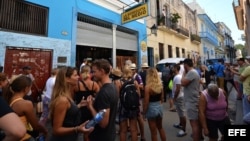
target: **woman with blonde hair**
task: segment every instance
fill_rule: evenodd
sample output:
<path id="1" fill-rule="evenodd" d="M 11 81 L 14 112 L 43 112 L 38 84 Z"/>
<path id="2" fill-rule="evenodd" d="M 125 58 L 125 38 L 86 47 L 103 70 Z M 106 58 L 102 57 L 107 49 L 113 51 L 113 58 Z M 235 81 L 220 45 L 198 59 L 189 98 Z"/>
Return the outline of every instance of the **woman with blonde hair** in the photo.
<path id="1" fill-rule="evenodd" d="M 137 133 L 137 118 L 139 114 L 139 103 L 140 91 L 139 86 L 136 80 L 133 79 L 133 74 L 132 70 L 128 67 L 125 67 L 123 70 L 123 75 L 121 80 L 122 84 L 122 86 L 121 91 L 122 91 L 125 86 L 128 86 L 123 83 L 125 83 L 134 84 L 136 91 L 138 95 L 138 107 L 136 107 L 133 109 L 126 109 L 124 104 L 122 102 L 121 98 L 121 93 L 120 94 L 120 99 L 119 112 L 120 130 L 120 141 L 126 141 L 126 136 L 128 129 L 128 121 L 131 135 L 131 141 L 136 141 L 138 140 Z"/>
<path id="2" fill-rule="evenodd" d="M 156 68 L 150 68 L 147 70 L 146 81 L 145 92 L 144 96 L 143 107 L 143 114 L 148 121 L 149 129 L 150 127 L 151 137 L 151 141 L 157 141 L 157 130 L 159 131 L 160 137 L 162 141 L 166 141 L 166 135 L 164 130 L 162 126 L 163 110 L 162 103 L 164 98 L 163 89 L 162 83 L 157 71 Z"/>
<path id="3" fill-rule="evenodd" d="M 79 110 L 82 106 L 84 106 L 82 102 L 77 105 L 74 103 L 73 99 L 72 94 L 74 91 L 74 89 L 77 84 L 79 77 L 77 73 L 77 69 L 76 68 L 68 67 L 64 67 L 60 69 L 59 70 L 57 74 L 55 83 L 51 99 L 51 103 L 50 108 L 51 112 L 50 115 L 52 123 L 53 134 L 50 140 L 53 141 L 76 141 L 78 138 L 79 133 L 87 133 L 91 132 L 94 128 L 86 129 L 85 126 L 86 122 L 82 124 L 80 120 L 81 114 Z"/>
<path id="4" fill-rule="evenodd" d="M 9 85 L 4 90 L 3 96 L 9 104 L 10 106 L 13 110 L 19 117 L 23 123 L 26 128 L 27 131 L 29 131 L 33 130 L 41 132 L 42 134 L 46 136 L 47 135 L 47 131 L 44 126 L 43 126 L 39 123 L 35 113 L 34 112 L 34 108 L 32 102 L 28 100 L 23 99 L 24 96 L 30 91 L 32 84 L 32 80 L 28 77 L 23 75 L 19 75 L 12 78 L 12 80 Z M 30 134 L 26 133 L 24 137 L 20 140 L 23 141 L 33 141 L 35 140 Z"/>
<path id="5" fill-rule="evenodd" d="M 96 94 L 99 90 L 100 89 L 98 84 L 94 81 L 91 80 L 91 70 L 89 66 L 87 65 L 86 65 L 81 68 L 80 77 L 80 78 L 75 88 L 74 99 L 76 104 L 79 104 L 83 98 L 85 101 L 89 95 L 93 96 L 94 98 Z M 88 108 L 85 106 L 80 108 L 81 112 L 81 122 L 84 122 L 88 120 L 92 119 L 92 115 Z M 88 141 L 88 135 L 86 134 L 84 134 L 84 141 Z"/>

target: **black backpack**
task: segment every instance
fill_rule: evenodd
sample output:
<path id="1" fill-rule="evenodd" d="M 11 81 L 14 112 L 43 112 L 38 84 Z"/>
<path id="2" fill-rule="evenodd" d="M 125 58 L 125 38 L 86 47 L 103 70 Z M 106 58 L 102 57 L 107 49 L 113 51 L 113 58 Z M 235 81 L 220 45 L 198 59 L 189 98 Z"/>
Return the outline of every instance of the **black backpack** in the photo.
<path id="1" fill-rule="evenodd" d="M 134 79 L 126 81 L 122 81 L 124 82 L 121 88 L 120 95 L 120 101 L 122 106 L 127 110 L 134 110 L 138 108 L 139 106 L 139 96 L 136 90 L 136 87 L 134 83 Z"/>

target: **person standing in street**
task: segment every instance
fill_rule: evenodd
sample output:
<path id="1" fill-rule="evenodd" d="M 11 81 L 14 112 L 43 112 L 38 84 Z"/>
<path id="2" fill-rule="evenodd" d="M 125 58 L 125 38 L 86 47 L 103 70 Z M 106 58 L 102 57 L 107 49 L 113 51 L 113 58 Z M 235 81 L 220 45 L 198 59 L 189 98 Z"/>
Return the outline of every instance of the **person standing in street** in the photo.
<path id="1" fill-rule="evenodd" d="M 138 73 L 138 71 L 136 66 L 133 62 L 133 64 L 131 64 L 130 69 L 132 70 L 133 74 L 133 79 L 136 80 L 139 86 L 140 90 L 140 110 L 139 114 L 137 118 L 137 121 L 139 126 L 140 132 L 138 132 L 138 135 L 141 135 L 141 141 L 144 141 L 145 140 L 144 129 L 144 122 L 142 114 L 142 106 L 143 96 L 141 96 L 145 94 L 144 93 L 142 94 L 144 87 L 144 85 L 141 77 Z"/>
<path id="2" fill-rule="evenodd" d="M 1 73 L 0 71 L 0 96 L 2 96 L 2 94 L 3 88 L 4 88 L 9 84 L 7 76 L 5 73 Z"/>
<path id="3" fill-rule="evenodd" d="M 7 102 L 4 100 L 2 96 L 0 96 L 0 130 L 1 128 L 0 140 L 7 141 L 18 141 L 22 139 L 22 138 L 26 133 L 26 129 L 24 125 L 18 116 L 13 111 L 9 106 Z"/>
<path id="4" fill-rule="evenodd" d="M 50 116 L 52 124 L 52 129 L 53 129 L 50 141 L 78 141 L 79 135 L 80 133 L 89 134 L 92 130 L 93 132 L 93 128 L 86 129 L 85 126 L 87 122 L 81 123 L 80 119 L 81 117 L 80 109 L 82 106 L 86 106 L 86 102 L 82 103 L 82 102 L 77 105 L 74 103 L 73 99 L 72 94 L 74 91 L 74 89 L 77 84 L 79 77 L 77 73 L 77 69 L 76 68 L 68 67 L 64 67 L 59 69 L 57 74 L 55 83 L 53 91 L 51 98 L 50 111 Z"/>
<path id="5" fill-rule="evenodd" d="M 174 96 L 173 100 L 176 106 L 177 113 L 179 117 L 179 122 L 178 124 L 174 124 L 174 127 L 180 129 L 180 130 L 177 135 L 178 137 L 182 137 L 186 135 L 186 117 L 184 111 L 185 113 L 184 98 L 183 87 L 181 86 L 181 82 L 182 74 L 179 73 L 180 69 L 180 66 L 176 64 L 173 68 L 174 75 L 175 75 L 173 79 L 173 88 L 172 92 Z"/>
<path id="6" fill-rule="evenodd" d="M 199 103 L 199 118 L 203 129 L 204 135 L 209 137 L 209 141 L 217 141 L 219 136 L 218 135 L 218 130 L 219 130 L 222 136 L 220 141 L 224 141 L 224 126 L 227 125 L 231 125 L 230 120 L 228 116 L 227 109 L 228 111 L 228 103 L 226 93 L 223 89 L 219 88 L 216 84 L 209 84 L 207 88 L 201 92 Z"/>
<path id="7" fill-rule="evenodd" d="M 224 60 L 223 59 L 219 59 L 218 62 L 219 63 L 214 64 L 214 69 L 216 77 L 217 85 L 222 89 L 224 89 L 224 72 L 225 68 L 223 64 L 224 64 Z"/>
<path id="8" fill-rule="evenodd" d="M 42 99 L 43 107 L 43 111 L 41 115 L 40 120 L 39 122 L 43 125 L 46 126 L 47 121 L 49 117 L 49 106 L 51 98 L 52 93 L 54 86 L 56 78 L 56 76 L 58 69 L 52 69 L 51 76 L 46 82 L 45 87 L 44 91 L 45 90 L 44 98 Z"/>
<path id="9" fill-rule="evenodd" d="M 184 65 L 185 71 L 183 74 L 181 81 L 181 85 L 184 87 L 184 96 L 185 106 L 187 114 L 188 119 L 189 119 L 192 130 L 192 135 L 193 141 L 200 141 L 201 137 L 201 130 L 198 117 L 198 104 L 199 100 L 200 82 L 200 77 L 198 73 L 193 67 L 193 63 L 192 59 L 185 59 L 184 61 Z"/>
<path id="10" fill-rule="evenodd" d="M 111 72 L 111 67 L 110 62 L 104 59 L 99 59 L 101 60 L 95 60 L 92 64 L 92 70 L 93 76 L 96 81 L 98 81 L 101 86 L 99 91 L 96 95 L 96 96 L 94 101 L 92 96 L 88 96 L 87 101 L 88 105 L 87 105 L 93 117 L 100 111 L 106 108 L 106 112 L 102 120 L 99 124 L 96 125 L 94 130 L 89 136 L 90 141 L 102 141 L 100 140 L 107 141 L 114 141 L 116 136 L 115 120 L 116 116 L 118 99 L 117 90 L 115 86 L 111 81 L 109 77 L 109 76 Z"/>
<path id="11" fill-rule="evenodd" d="M 243 109 L 243 121 L 248 124 L 250 124 L 250 66 L 249 66 L 244 69 L 244 70 L 240 75 L 240 79 L 243 83 L 243 95 L 242 99 Z"/>
<path id="12" fill-rule="evenodd" d="M 36 89 L 39 94 L 41 94 L 41 90 L 38 86 L 32 73 L 31 74 L 31 69 L 33 69 L 29 66 L 25 66 L 21 69 L 23 69 L 23 75 L 27 76 L 28 77 L 32 80 L 32 84 Z M 30 90 L 26 96 L 23 98 L 31 101 L 34 103 L 35 101 L 32 97 L 32 90 Z"/>
<path id="13" fill-rule="evenodd" d="M 143 104 L 143 114 L 145 118 L 146 119 L 147 119 L 150 130 L 151 136 L 151 141 L 157 141 L 157 132 L 158 130 L 161 140 L 162 141 L 166 141 L 166 134 L 164 130 L 162 121 L 163 119 L 163 109 L 162 105 L 164 98 L 163 88 L 162 84 L 161 79 L 162 78 L 158 77 L 158 71 L 155 69 L 157 68 L 149 68 L 147 71 L 146 79 L 145 94 Z"/>

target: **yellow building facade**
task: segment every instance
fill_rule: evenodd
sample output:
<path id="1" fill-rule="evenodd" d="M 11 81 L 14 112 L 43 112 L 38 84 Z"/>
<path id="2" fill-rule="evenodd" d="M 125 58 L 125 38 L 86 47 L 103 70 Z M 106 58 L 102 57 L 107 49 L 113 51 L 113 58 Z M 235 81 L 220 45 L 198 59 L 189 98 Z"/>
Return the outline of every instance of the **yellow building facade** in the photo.
<path id="1" fill-rule="evenodd" d="M 148 35 L 147 38 L 147 46 L 153 50 L 154 64 L 157 64 L 158 61 L 165 58 L 174 58 L 179 57 L 188 58 L 192 58 L 195 63 L 198 64 L 200 63 L 201 52 L 200 41 L 198 25 L 198 19 L 195 11 L 191 10 L 183 1 L 179 0 L 173 0 L 175 1 L 167 0 L 160 1 L 150 1 L 150 15 L 147 19 L 147 26 L 150 27 L 154 24 L 156 24 L 158 29 L 156 35 L 151 34 L 149 27 L 147 30 Z M 175 22 L 177 18 L 177 22 Z"/>

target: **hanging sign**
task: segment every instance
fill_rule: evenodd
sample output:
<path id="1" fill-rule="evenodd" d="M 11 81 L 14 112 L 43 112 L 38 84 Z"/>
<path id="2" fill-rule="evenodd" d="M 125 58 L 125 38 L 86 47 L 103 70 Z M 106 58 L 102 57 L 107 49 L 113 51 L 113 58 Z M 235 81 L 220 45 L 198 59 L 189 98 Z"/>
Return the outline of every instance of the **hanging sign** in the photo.
<path id="1" fill-rule="evenodd" d="M 129 10 L 123 13 L 122 14 L 121 16 L 122 24 L 135 20 L 148 16 L 148 6 L 146 2 L 145 4 L 139 5 L 141 6 L 136 6 L 136 7 Z"/>

